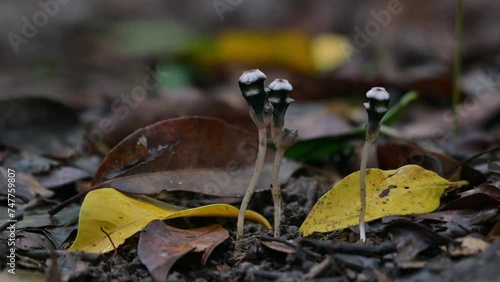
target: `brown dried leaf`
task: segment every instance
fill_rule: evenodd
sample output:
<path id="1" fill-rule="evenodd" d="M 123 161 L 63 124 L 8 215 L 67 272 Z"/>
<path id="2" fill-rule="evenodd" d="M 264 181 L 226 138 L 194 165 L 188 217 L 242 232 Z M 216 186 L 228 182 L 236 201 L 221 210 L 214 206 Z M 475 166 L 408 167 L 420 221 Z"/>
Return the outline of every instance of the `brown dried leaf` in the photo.
<path id="1" fill-rule="evenodd" d="M 498 208 L 489 208 L 491 209 L 475 210 L 463 209 L 455 210 L 451 210 L 441 211 L 425 214 L 418 215 L 414 215 L 415 217 L 430 220 L 442 222 L 455 222 L 459 224 L 464 227 L 468 227 L 471 225 L 475 225 L 480 224 L 491 221 L 493 219 L 499 214 Z"/>
<path id="2" fill-rule="evenodd" d="M 169 226 L 160 221 L 151 221 L 143 230 L 140 236 L 138 248 L 138 254 L 141 261 L 147 268 L 156 281 L 164 281 L 170 269 L 179 258 L 190 252 L 203 252 L 201 264 L 204 265 L 208 257 L 216 246 L 217 246 L 229 237 L 229 232 L 220 225 L 212 225 L 200 228 L 187 230 L 180 229 Z"/>
<path id="3" fill-rule="evenodd" d="M 233 126 L 221 120 L 203 117 L 187 117 L 162 121 L 138 130 L 126 138 L 108 153 L 96 173 L 92 182 L 100 187 L 112 187 L 123 192 L 141 194 L 156 194 L 162 191 L 187 191 L 227 197 L 234 196 L 242 196 L 246 191 L 248 182 L 252 174 L 257 150 L 257 140 L 256 135 Z M 271 165 L 266 165 L 257 186 L 257 191 L 268 189 L 271 170 Z M 284 162 L 280 179 L 288 178 L 298 165 L 292 162 Z"/>
<path id="4" fill-rule="evenodd" d="M 282 242 L 276 241 L 268 241 L 262 240 L 261 243 L 268 248 L 273 250 L 276 251 L 288 254 L 291 254 L 296 253 L 296 249 L 293 247 Z"/>
<path id="5" fill-rule="evenodd" d="M 449 203 L 445 206 L 440 209 L 442 210 L 467 209 L 483 209 L 489 206 L 497 206 L 500 199 L 500 189 L 497 187 L 489 183 L 485 183 L 468 191 L 463 192 L 458 195 L 461 197 Z"/>

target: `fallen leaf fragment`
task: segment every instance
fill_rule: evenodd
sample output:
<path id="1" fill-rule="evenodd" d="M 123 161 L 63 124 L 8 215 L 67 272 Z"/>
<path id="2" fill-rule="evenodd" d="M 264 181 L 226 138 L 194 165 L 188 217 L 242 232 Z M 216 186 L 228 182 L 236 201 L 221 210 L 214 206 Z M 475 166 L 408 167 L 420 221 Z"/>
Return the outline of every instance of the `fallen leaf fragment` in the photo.
<path id="1" fill-rule="evenodd" d="M 493 207 L 497 206 L 500 199 L 500 189 L 497 187 L 489 183 L 485 183 L 468 191 L 463 192 L 459 194 L 459 198 L 449 203 L 445 206 L 440 209 L 443 210 L 447 210 L 470 209 L 484 209 L 488 207 Z"/>
<path id="2" fill-rule="evenodd" d="M 22 202 L 26 203 L 38 197 L 43 198 L 49 198 L 55 193 L 49 190 L 44 187 L 31 175 L 15 171 L 15 175 L 16 179 L 15 188 L 15 201 L 18 205 Z M 11 172 L 13 170 L 8 170 L 3 167 L 0 167 L 0 194 L 1 198 L 7 198 L 8 194 L 12 194 L 7 191 L 12 191 L 8 185 L 8 172 Z M 10 200 L 9 203 L 13 203 Z"/>
<path id="3" fill-rule="evenodd" d="M 422 224 L 408 221 L 401 220 L 390 223 L 386 228 L 386 229 L 392 236 L 394 244 L 397 250 L 395 261 L 399 263 L 406 263 L 412 261 L 420 253 L 433 245 L 443 245 L 453 241 L 449 238 L 438 234 L 428 227 Z"/>
<path id="4" fill-rule="evenodd" d="M 90 192 L 85 199 L 80 210 L 80 216 L 78 226 L 78 233 L 75 241 L 69 250 L 74 251 L 83 251 L 89 253 L 105 253 L 113 250 L 113 246 L 106 234 L 99 229 L 102 228 L 110 237 L 116 247 L 120 245 L 129 237 L 143 229 L 148 223 L 154 220 L 163 220 L 181 217 L 228 217 L 237 218 L 239 211 L 237 208 L 226 204 L 215 204 L 189 209 L 168 204 L 146 196 L 128 195 L 122 193 L 112 188 L 102 188 Z M 246 219 L 258 222 L 268 229 L 272 227 L 264 217 L 257 213 L 252 211 L 246 211 Z"/>
<path id="5" fill-rule="evenodd" d="M 484 251 L 491 245 L 487 241 L 477 236 L 473 235 L 469 235 L 462 238 L 459 238 L 456 240 L 462 244 L 457 248 L 450 250 L 450 255 L 455 257 L 460 256 L 467 256 L 476 254 Z"/>
<path id="6" fill-rule="evenodd" d="M 187 230 L 180 229 L 169 226 L 160 221 L 156 220 L 149 223 L 143 230 L 140 236 L 138 248 L 138 254 L 141 261 L 148 269 L 155 280 L 160 281 L 164 280 L 168 274 L 170 269 L 178 259 L 189 252 L 203 252 L 200 264 L 204 265 L 208 257 L 215 248 L 229 237 L 229 232 L 220 225 L 212 225 L 200 228 Z"/>
<path id="7" fill-rule="evenodd" d="M 395 170 L 384 171 L 379 169 L 368 169 L 366 173 L 367 195 L 366 193 L 367 207 L 365 218 L 367 222 L 386 216 L 397 215 L 419 214 L 431 212 L 438 208 L 441 196 L 447 188 L 465 185 L 467 181 L 450 182 L 433 172 L 416 165 L 407 165 Z M 359 197 L 359 171 L 347 176 L 319 199 L 302 225 L 299 229 L 305 237 L 315 232 L 330 232 L 358 224 L 360 204 Z"/>
<path id="8" fill-rule="evenodd" d="M 48 188 L 48 189 L 60 187 L 67 184 L 73 183 L 77 181 L 85 178 L 89 178 L 89 174 L 83 170 L 71 167 L 61 167 L 56 169 L 45 175 L 41 175 L 37 177 L 38 180 L 42 186 Z"/>
<path id="9" fill-rule="evenodd" d="M 296 253 L 296 249 L 293 245 L 293 243 L 285 244 L 287 243 L 276 240 L 261 240 L 261 244 L 272 250 L 283 253 L 290 254 Z"/>

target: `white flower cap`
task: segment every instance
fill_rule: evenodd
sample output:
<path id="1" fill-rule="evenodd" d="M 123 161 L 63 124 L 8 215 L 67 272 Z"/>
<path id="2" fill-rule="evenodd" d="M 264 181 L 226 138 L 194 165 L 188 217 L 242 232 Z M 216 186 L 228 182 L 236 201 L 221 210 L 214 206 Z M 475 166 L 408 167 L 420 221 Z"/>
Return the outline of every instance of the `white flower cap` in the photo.
<path id="1" fill-rule="evenodd" d="M 283 90 L 288 91 L 292 91 L 293 89 L 292 85 L 285 79 L 275 79 L 274 81 L 269 84 L 269 90 L 276 91 L 281 91 Z"/>
<path id="2" fill-rule="evenodd" d="M 390 96 L 388 92 L 382 87 L 374 87 L 366 93 L 366 97 L 370 99 L 373 99 L 381 101 L 389 100 L 390 98 Z"/>
<path id="3" fill-rule="evenodd" d="M 254 83 L 259 80 L 265 80 L 267 77 L 263 72 L 258 69 L 251 69 L 253 70 L 248 70 L 243 72 L 239 79 L 239 82 L 245 84 L 250 84 Z"/>

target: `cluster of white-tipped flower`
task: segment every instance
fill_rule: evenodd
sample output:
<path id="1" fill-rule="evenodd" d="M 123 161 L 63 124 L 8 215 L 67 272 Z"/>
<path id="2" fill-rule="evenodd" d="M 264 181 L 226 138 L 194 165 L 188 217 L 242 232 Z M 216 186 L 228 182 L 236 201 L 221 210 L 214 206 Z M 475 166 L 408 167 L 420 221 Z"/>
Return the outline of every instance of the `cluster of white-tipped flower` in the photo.
<path id="1" fill-rule="evenodd" d="M 275 223 L 274 234 L 277 238 L 280 233 L 281 203 L 281 195 L 278 177 L 281 164 L 286 150 L 296 142 L 298 134 L 296 130 L 291 130 L 284 127 L 285 115 L 288 107 L 294 100 L 288 96 L 293 89 L 291 84 L 285 79 L 275 79 L 265 90 L 264 81 L 267 77 L 264 73 L 257 69 L 253 69 L 244 72 L 239 79 L 239 85 L 243 96 L 247 101 L 250 107 L 250 115 L 259 130 L 259 145 L 254 174 L 251 179 L 247 190 L 242 201 L 238 217 L 237 232 L 237 248 L 239 248 L 244 229 L 244 214 L 253 193 L 265 159 L 267 144 L 267 126 L 271 125 L 271 135 L 276 148 L 274 163 L 272 171 L 271 184 L 271 188 L 274 205 L 274 215 Z"/>

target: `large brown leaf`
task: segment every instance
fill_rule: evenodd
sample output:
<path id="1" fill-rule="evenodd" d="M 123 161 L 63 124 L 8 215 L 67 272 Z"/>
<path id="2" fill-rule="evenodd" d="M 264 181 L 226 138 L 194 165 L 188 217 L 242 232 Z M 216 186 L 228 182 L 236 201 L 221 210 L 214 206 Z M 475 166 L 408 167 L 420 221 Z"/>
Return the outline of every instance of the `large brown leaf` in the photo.
<path id="1" fill-rule="evenodd" d="M 257 138 L 255 134 L 240 129 L 218 119 L 202 117 L 186 117 L 162 121 L 138 130 L 126 138 L 110 151 L 101 164 L 93 180 L 93 184 L 97 187 L 112 187 L 124 192 L 142 194 L 155 194 L 164 190 L 169 191 L 187 191 L 219 196 L 242 196 L 245 192 L 253 171 L 257 148 Z M 270 163 L 264 169 L 257 186 L 257 190 L 269 189 L 271 169 Z M 281 179 L 287 179 L 297 165 L 286 161 L 283 165 Z"/>
<path id="2" fill-rule="evenodd" d="M 180 229 L 169 226 L 160 221 L 155 220 L 149 223 L 143 230 L 140 236 L 138 248 L 138 254 L 141 261 L 147 268 L 156 281 L 164 281 L 170 269 L 178 259 L 190 252 L 204 252 L 201 259 L 201 264 L 204 265 L 208 257 L 216 246 L 217 246 L 229 237 L 229 232 L 220 225 L 212 225 L 200 228 L 187 230 Z"/>

